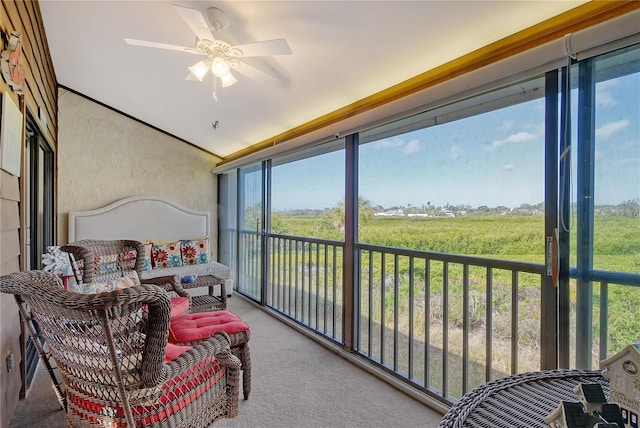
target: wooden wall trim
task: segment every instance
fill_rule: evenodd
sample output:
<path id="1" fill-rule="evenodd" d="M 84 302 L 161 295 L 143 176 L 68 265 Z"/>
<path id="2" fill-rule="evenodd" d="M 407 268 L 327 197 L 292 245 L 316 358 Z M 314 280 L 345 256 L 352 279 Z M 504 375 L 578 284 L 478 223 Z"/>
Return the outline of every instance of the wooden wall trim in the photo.
<path id="1" fill-rule="evenodd" d="M 4 80 L 0 77 L 0 96 L 8 96 L 16 103 L 23 114 L 21 161 L 21 178 L 17 177 L 0 170 L 0 214 L 3 218 L 0 222 L 0 275 L 26 269 L 26 219 L 25 202 L 27 193 L 25 176 L 28 172 L 26 161 L 24 135 L 27 113 L 31 115 L 44 138 L 53 150 L 57 149 L 58 120 L 57 115 L 57 81 L 37 1 L 18 1 L 2 0 L 0 4 L 0 50 L 4 50 L 12 30 L 21 33 L 22 61 L 25 73 L 22 96 L 15 93 Z M 20 365 L 24 360 L 24 333 L 13 297 L 1 294 L 0 303 L 3 309 L 0 313 L 0 362 L 10 352 L 21 360 Z M 4 368 L 0 374 L 0 428 L 8 428 L 16 408 L 20 394 L 25 382 L 17 365 L 10 373 Z M 46 118 L 45 126 L 39 119 L 39 108 Z"/>

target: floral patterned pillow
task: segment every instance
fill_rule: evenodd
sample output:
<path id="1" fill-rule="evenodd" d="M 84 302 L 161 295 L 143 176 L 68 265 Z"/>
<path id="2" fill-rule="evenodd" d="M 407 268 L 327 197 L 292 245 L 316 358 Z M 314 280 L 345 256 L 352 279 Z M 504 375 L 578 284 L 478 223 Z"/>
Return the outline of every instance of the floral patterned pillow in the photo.
<path id="1" fill-rule="evenodd" d="M 153 267 L 157 268 L 178 267 L 182 265 L 180 240 L 172 243 L 160 245 L 152 245 L 152 257 Z"/>
<path id="2" fill-rule="evenodd" d="M 121 289 L 128 288 L 140 285 L 140 281 L 136 271 L 132 271 L 123 276 L 103 282 L 95 282 L 82 285 L 82 292 L 86 294 L 92 294 L 104 292 L 109 292 Z"/>
<path id="3" fill-rule="evenodd" d="M 121 253 L 121 257 L 122 269 L 127 270 L 135 270 L 137 260 L 137 256 L 136 251 L 132 250 L 131 250 Z"/>
<path id="4" fill-rule="evenodd" d="M 209 263 L 209 252 L 210 246 L 209 241 L 209 237 L 203 237 L 205 238 L 200 238 L 181 241 L 181 252 L 183 265 L 188 265 Z"/>
<path id="5" fill-rule="evenodd" d="M 151 243 L 145 243 L 144 246 L 144 258 L 143 271 L 148 271 L 152 270 L 152 255 L 153 243 L 149 242 Z"/>
<path id="6" fill-rule="evenodd" d="M 101 275 L 108 274 L 116 272 L 118 268 L 117 264 L 118 262 L 118 254 L 112 254 L 110 255 L 106 255 L 95 257 L 94 258 L 95 275 Z"/>

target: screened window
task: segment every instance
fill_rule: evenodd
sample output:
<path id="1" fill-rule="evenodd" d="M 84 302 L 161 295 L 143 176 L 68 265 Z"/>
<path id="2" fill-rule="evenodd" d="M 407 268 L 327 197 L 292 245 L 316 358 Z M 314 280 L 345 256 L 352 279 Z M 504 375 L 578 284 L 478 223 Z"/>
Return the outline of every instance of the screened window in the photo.
<path id="1" fill-rule="evenodd" d="M 237 234 L 238 230 L 237 225 L 237 174 L 235 170 L 228 173 L 219 175 L 218 178 L 218 199 L 220 208 L 218 211 L 218 260 L 222 263 L 230 267 L 233 275 L 235 276 L 237 272 L 235 268 L 236 264 Z"/>
<path id="2" fill-rule="evenodd" d="M 289 161 L 285 159 L 275 160 L 271 172 L 271 233 L 338 240 L 344 240 L 344 206 L 345 172 L 344 148 L 313 156 Z"/>
<path id="3" fill-rule="evenodd" d="M 640 272 L 640 85 L 640 46 L 598 58 L 595 64 L 595 97 L 594 198 L 595 210 L 594 241 L 594 268 L 615 271 Z"/>
<path id="4" fill-rule="evenodd" d="M 636 309 L 640 303 L 640 289 L 625 284 L 640 272 L 640 138 L 640 46 L 635 46 L 581 61 L 573 66 L 571 170 L 571 205 L 564 208 L 571 209 L 570 224 L 563 227 L 570 236 L 570 264 L 575 278 L 571 282 L 571 361 L 575 361 L 576 367 L 598 367 L 598 362 L 639 339 Z"/>
<path id="5" fill-rule="evenodd" d="M 544 254 L 544 101 L 541 80 L 534 80 L 414 117 L 414 126 L 407 122 L 397 129 L 418 128 L 395 134 L 388 132 L 382 137 L 360 146 L 359 194 L 371 207 L 372 215 L 360 225 L 359 242 L 420 250 L 542 262 Z"/>

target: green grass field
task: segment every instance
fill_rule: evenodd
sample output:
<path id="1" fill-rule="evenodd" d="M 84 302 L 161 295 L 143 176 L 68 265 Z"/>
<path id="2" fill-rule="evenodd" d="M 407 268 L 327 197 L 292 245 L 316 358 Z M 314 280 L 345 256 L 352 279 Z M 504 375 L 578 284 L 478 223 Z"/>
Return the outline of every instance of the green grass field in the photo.
<path id="1" fill-rule="evenodd" d="M 414 217 L 373 217 L 361 225 L 359 232 L 359 242 L 386 246 L 456 254 L 461 254 L 540 263 L 544 260 L 544 218 L 540 216 L 489 216 L 428 218 Z M 594 224 L 594 267 L 598 269 L 640 273 L 640 217 L 596 216 Z M 323 215 L 289 216 L 278 214 L 274 223 L 274 232 L 298 236 L 342 240 L 343 234 L 334 227 L 329 219 Z M 572 238 L 570 253 L 575 260 L 575 226 L 569 231 Z"/>
<path id="2" fill-rule="evenodd" d="M 463 343 L 467 337 L 469 362 L 468 385 L 472 387 L 486 381 L 487 364 L 491 365 L 491 378 L 507 375 L 512 371 L 514 336 L 517 349 L 517 372 L 540 370 L 541 322 L 540 274 L 518 272 L 516 283 L 509 269 L 492 269 L 489 279 L 486 267 L 467 265 L 453 262 L 446 264 L 433 260 L 428 264 L 418 258 L 413 263 L 404 255 L 382 257 L 381 252 L 362 250 L 360 254 L 358 309 L 359 324 L 358 351 L 388 367 L 397 351 L 397 370 L 419 384 L 426 380 L 430 387 L 442 389 L 445 378 L 441 373 L 447 360 L 447 393 L 457 397 L 462 396 Z M 545 256 L 544 216 L 527 215 L 486 215 L 443 217 L 371 217 L 360 224 L 358 242 L 380 246 L 542 264 Z M 595 216 L 593 259 L 595 269 L 640 274 L 640 217 Z M 305 262 L 294 268 L 295 272 L 307 274 L 294 288 L 307 290 L 305 299 L 313 309 L 317 300 L 328 307 L 342 303 L 342 247 L 336 247 L 336 266 L 331 255 L 311 245 L 306 248 Z M 607 350 L 610 356 L 628 344 L 640 341 L 640 317 L 636 316 L 640 303 L 640 288 L 608 283 Z M 323 214 L 273 215 L 272 230 L 277 234 L 342 241 L 344 235 L 333 211 Z M 284 290 L 290 290 L 291 277 L 286 276 L 294 259 L 287 258 L 288 247 L 273 250 L 272 272 L 278 272 L 271 285 L 285 278 Z M 593 368 L 597 368 L 600 327 L 600 284 L 593 284 L 592 297 Z M 576 332 L 576 280 L 570 282 L 570 335 Z M 576 232 L 572 222 L 570 233 L 570 262 L 575 265 Z M 326 272 L 336 272 L 336 282 L 331 282 L 327 293 L 323 291 Z M 486 336 L 491 336 L 491 361 L 487 363 Z M 513 330 L 512 314 L 514 303 L 517 307 L 517 331 Z M 570 343 L 571 362 L 575 361 L 575 336 Z M 312 309 L 305 318 L 308 323 L 316 322 Z M 464 316 L 464 292 L 468 293 L 467 317 Z M 487 301 L 487 283 L 491 283 L 491 303 Z M 513 302 L 513 285 L 517 284 L 517 303 Z M 342 313 L 339 308 L 336 323 L 340 324 Z M 409 345 L 413 344 L 413 361 L 409 354 Z M 285 267 L 277 264 L 286 259 Z M 332 286 L 338 292 L 332 297 Z"/>
<path id="3" fill-rule="evenodd" d="M 431 218 L 427 217 L 372 217 L 361 224 L 359 231 L 359 242 L 391 247 L 536 263 L 544 263 L 544 217 L 524 215 L 480 216 Z M 593 263 L 595 269 L 629 273 L 640 273 L 640 217 L 606 216 L 596 216 L 594 227 Z M 615 352 L 625 345 L 640 340 L 640 321 L 636 308 L 640 307 L 640 289 L 633 287 L 609 285 L 609 326 L 610 338 L 609 349 Z M 342 240 L 342 233 L 336 227 L 329 215 L 287 215 L 277 214 L 274 219 L 274 232 L 297 236 Z M 527 295 L 534 299 L 539 298 L 539 278 L 527 280 L 525 276 L 522 282 L 523 309 L 539 323 L 539 302 L 526 302 Z M 599 310 L 600 288 L 595 284 L 593 288 L 594 310 L 594 338 L 598 337 L 600 327 L 597 321 Z M 451 298 L 453 302 L 458 302 L 462 292 L 458 275 L 454 274 L 449 277 Z M 472 269 L 471 288 L 472 293 L 482 293 L 484 278 Z M 575 266 L 576 250 L 574 221 L 570 233 L 570 265 Z M 455 313 L 458 309 L 456 303 L 449 312 L 455 323 L 462 319 Z M 528 331 L 525 340 L 537 341 L 534 332 Z M 424 272 L 416 271 L 416 283 L 424 278 Z M 571 297 L 575 305 L 575 282 L 572 281 Z M 434 292 L 438 292 L 438 281 L 434 281 Z M 401 293 L 406 294 L 406 289 L 400 289 Z M 400 270 L 405 274 L 406 266 Z"/>

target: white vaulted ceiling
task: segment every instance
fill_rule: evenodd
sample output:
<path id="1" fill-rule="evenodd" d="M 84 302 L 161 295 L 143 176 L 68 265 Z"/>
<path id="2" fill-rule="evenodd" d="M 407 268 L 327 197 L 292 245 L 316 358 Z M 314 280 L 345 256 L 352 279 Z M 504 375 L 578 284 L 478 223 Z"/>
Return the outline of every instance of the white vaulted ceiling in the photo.
<path id="1" fill-rule="evenodd" d="M 223 158 L 378 92 L 584 3 L 585 1 L 193 1 L 72 1 L 40 0 L 40 8 L 58 82 L 63 86 L 131 116 Z M 174 3 L 204 12 L 212 6 L 222 9 L 229 24 L 228 28 L 214 33 L 217 38 L 236 44 L 280 38 L 287 39 L 292 55 L 254 58 L 250 64 L 268 72 L 273 77 L 254 80 L 235 72 L 238 83 L 230 87 L 217 89 L 218 102 L 212 98 L 213 84 L 210 74 L 202 82 L 185 80 L 187 68 L 201 58 L 184 52 L 132 46 L 124 42 L 124 37 L 192 47 L 196 36 L 176 12 Z"/>

